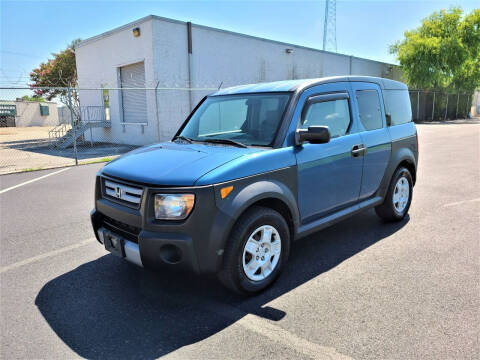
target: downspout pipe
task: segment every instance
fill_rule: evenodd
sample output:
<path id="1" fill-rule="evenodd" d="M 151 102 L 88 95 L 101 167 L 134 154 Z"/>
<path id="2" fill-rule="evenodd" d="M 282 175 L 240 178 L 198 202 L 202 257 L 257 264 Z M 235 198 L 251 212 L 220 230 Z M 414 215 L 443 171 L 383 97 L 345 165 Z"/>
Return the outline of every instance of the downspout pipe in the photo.
<path id="1" fill-rule="evenodd" d="M 186 86 L 190 89 L 188 90 L 189 96 L 189 105 L 190 113 L 193 109 L 192 88 L 192 24 L 191 22 L 187 22 L 187 56 L 188 70 L 187 74 L 188 78 L 188 86 Z"/>
<path id="2" fill-rule="evenodd" d="M 154 92 L 155 100 L 155 118 L 157 126 L 157 131 L 158 141 L 161 141 L 160 136 L 160 126 L 159 117 L 158 110 L 159 112 L 158 105 L 158 95 L 157 91 L 160 81 L 157 81 Z"/>

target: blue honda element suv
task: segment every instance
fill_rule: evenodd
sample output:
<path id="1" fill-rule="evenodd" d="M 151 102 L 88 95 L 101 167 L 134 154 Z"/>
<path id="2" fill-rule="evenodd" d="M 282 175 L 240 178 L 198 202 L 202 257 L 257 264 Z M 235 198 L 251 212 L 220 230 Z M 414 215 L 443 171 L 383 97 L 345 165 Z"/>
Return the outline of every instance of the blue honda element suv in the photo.
<path id="1" fill-rule="evenodd" d="M 146 268 L 186 269 L 198 273 L 215 273 L 224 285 L 238 293 L 251 294 L 261 291 L 274 282 L 286 264 L 294 241 L 369 208 L 374 208 L 380 217 L 389 221 L 401 221 L 408 212 L 416 179 L 418 152 L 417 132 L 412 119 L 408 89 L 403 83 L 375 77 L 344 76 L 309 80 L 296 80 L 240 86 L 221 90 L 203 99 L 185 121 L 171 141 L 148 146 L 133 151 L 107 164 L 96 177 L 95 208 L 90 215 L 97 239 L 110 252 Z"/>

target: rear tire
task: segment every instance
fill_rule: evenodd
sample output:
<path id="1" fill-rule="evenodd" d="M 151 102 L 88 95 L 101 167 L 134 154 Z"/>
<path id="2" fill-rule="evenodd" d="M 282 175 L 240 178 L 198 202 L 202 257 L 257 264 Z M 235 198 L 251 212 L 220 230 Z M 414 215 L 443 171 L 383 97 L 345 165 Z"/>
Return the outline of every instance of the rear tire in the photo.
<path id="1" fill-rule="evenodd" d="M 251 295 L 260 292 L 272 284 L 278 277 L 288 259 L 290 248 L 290 234 L 288 225 L 283 216 L 273 209 L 255 206 L 242 215 L 235 225 L 225 247 L 222 268 L 218 274 L 218 278 L 225 287 L 238 293 Z"/>
<path id="2" fill-rule="evenodd" d="M 403 167 L 399 167 L 395 172 L 393 176 L 383 203 L 375 208 L 377 215 L 387 221 L 401 221 L 407 214 L 412 200 L 413 186 L 412 176 L 407 168 Z"/>

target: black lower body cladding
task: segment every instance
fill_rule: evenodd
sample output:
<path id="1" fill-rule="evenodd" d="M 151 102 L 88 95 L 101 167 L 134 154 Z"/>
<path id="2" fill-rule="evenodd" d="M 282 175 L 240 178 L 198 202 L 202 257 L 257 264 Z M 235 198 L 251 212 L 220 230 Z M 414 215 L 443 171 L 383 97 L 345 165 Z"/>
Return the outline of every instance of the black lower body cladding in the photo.
<path id="1" fill-rule="evenodd" d="M 169 267 L 177 269 L 183 269 L 197 273 L 211 273 L 216 271 L 221 257 L 221 251 L 211 248 L 211 242 L 212 236 L 223 236 L 223 234 L 212 234 L 214 228 L 219 229 L 212 224 L 217 221 L 220 215 L 215 203 L 213 186 L 205 186 L 203 187 L 181 188 L 155 188 L 145 187 L 140 208 L 134 209 L 102 197 L 101 192 L 97 192 L 96 207 L 91 214 L 92 225 L 98 240 L 98 229 L 104 227 L 117 234 L 126 240 L 137 243 L 142 263 L 145 268 L 156 269 L 163 267 Z M 154 197 L 155 193 L 195 193 L 195 201 L 194 208 L 187 219 L 180 221 L 156 220 L 154 214 Z M 138 234 L 131 230 L 138 228 Z M 116 220 L 112 229 L 112 219 Z"/>
<path id="2" fill-rule="evenodd" d="M 196 256 L 192 237 L 190 235 L 181 233 L 160 233 L 156 232 L 142 231 L 139 237 L 139 246 L 140 254 L 144 267 L 152 269 L 158 269 L 164 267 L 172 267 L 192 271 L 199 273 L 200 271 Z"/>
<path id="3" fill-rule="evenodd" d="M 109 178 L 112 182 L 117 182 L 125 185 L 143 189 L 140 205 L 136 209 L 103 195 L 102 191 L 96 190 L 95 209 L 92 213 L 92 222 L 96 235 L 99 228 L 104 227 L 128 241 L 136 243 L 135 247 L 144 267 L 155 268 L 166 266 L 181 269 L 186 269 L 199 273 L 216 273 L 221 269 L 224 250 L 230 234 L 238 219 L 252 205 L 277 206 L 280 213 L 288 223 L 292 239 L 298 224 L 298 209 L 296 203 L 296 167 L 287 167 L 272 172 L 264 173 L 219 184 L 193 187 L 156 187 L 127 182 L 119 179 Z M 154 214 L 154 196 L 159 193 L 186 193 L 195 194 L 195 205 L 188 218 L 180 221 L 156 220 Z M 235 189 L 224 200 L 220 195 L 221 188 L 228 185 Z M 101 186 L 102 180 L 97 180 L 97 186 Z M 112 219 L 114 228 L 108 226 Z"/>

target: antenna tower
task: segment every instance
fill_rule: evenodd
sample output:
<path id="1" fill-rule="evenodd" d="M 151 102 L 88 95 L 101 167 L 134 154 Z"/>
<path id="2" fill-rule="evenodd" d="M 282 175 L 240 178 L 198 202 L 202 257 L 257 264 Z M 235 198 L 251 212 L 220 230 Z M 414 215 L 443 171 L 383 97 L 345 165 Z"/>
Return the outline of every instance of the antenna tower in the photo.
<path id="1" fill-rule="evenodd" d="M 337 52 L 336 31 L 336 0 L 326 0 L 325 11 L 324 25 L 323 40 L 323 50 Z"/>

